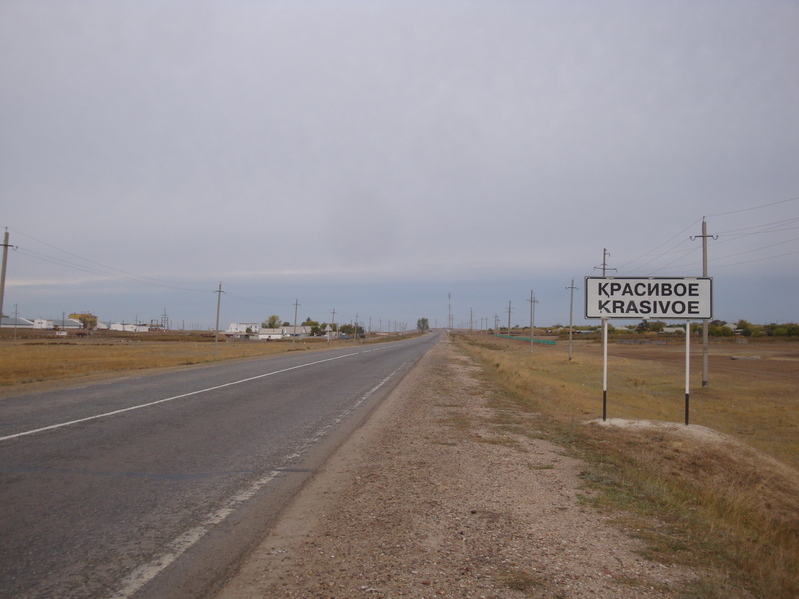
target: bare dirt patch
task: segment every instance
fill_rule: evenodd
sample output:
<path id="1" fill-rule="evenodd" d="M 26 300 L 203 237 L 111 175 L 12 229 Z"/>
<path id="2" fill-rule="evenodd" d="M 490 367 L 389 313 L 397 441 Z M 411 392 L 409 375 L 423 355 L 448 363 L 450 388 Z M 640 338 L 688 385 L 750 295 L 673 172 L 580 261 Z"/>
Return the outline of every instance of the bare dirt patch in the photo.
<path id="1" fill-rule="evenodd" d="M 441 343 L 429 352 L 362 429 L 320 471 L 282 516 L 268 537 L 220 593 L 216 599 L 320 597 L 510 597 L 612 598 L 680 597 L 680 590 L 704 574 L 681 566 L 657 563 L 641 557 L 642 544 L 611 524 L 614 514 L 587 507 L 583 500 L 593 492 L 584 488 L 580 476 L 584 464 L 563 454 L 561 447 L 535 436 L 536 414 L 512 415 L 529 419 L 522 434 L 503 422 L 502 411 L 488 406 L 497 389 L 476 376 L 479 367 L 454 351 L 448 343 Z"/>

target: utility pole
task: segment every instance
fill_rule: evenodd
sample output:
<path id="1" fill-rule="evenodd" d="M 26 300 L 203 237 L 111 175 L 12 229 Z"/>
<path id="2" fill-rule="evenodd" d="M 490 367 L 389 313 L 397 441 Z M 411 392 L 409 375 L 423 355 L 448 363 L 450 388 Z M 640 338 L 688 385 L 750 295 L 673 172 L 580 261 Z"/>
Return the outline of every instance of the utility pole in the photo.
<path id="1" fill-rule="evenodd" d="M 448 293 L 448 316 L 447 327 L 450 331 L 452 329 L 452 325 L 451 304 L 451 293 Z"/>
<path id="2" fill-rule="evenodd" d="M 473 310 L 474 309 L 470 308 L 469 334 L 471 335 L 472 334 L 473 324 Z"/>
<path id="3" fill-rule="evenodd" d="M 8 247 L 14 247 L 9 244 L 9 235 L 7 227 L 4 235 L 3 248 L 2 266 L 0 272 L 0 321 L 2 318 L 2 312 L 4 295 L 7 261 Z"/>
<path id="4" fill-rule="evenodd" d="M 702 387 L 707 387 L 709 384 L 709 366 L 708 361 L 709 339 L 709 323 L 708 319 L 703 319 L 703 343 L 702 366 Z M 712 236 L 707 235 L 707 227 L 705 218 L 703 215 L 702 224 L 702 234 L 697 237 L 702 237 L 703 263 L 703 277 L 708 277 L 708 262 L 707 241 L 708 237 L 718 239 L 718 235 Z M 690 335 L 690 330 L 687 330 L 685 334 Z M 692 241 L 698 236 L 691 236 Z"/>
<path id="5" fill-rule="evenodd" d="M 335 326 L 335 317 L 336 311 L 334 308 L 332 311 L 332 323 L 331 327 L 336 334 L 336 339 L 339 339 L 339 336 Z"/>
<path id="6" fill-rule="evenodd" d="M 358 330 L 358 313 L 356 313 L 355 320 L 354 333 L 354 337 L 353 337 L 356 343 L 360 342 L 359 341 Z"/>
<path id="7" fill-rule="evenodd" d="M 295 305 L 294 326 L 292 338 L 292 344 L 294 344 L 296 340 L 297 332 L 296 330 L 297 326 L 297 313 L 299 304 L 298 303 L 298 299 L 295 299 Z"/>
<path id="8" fill-rule="evenodd" d="M 579 288 L 574 286 L 574 278 L 571 279 L 571 285 L 566 288 L 570 290 L 570 308 L 569 331 L 569 348 L 568 352 L 569 360 L 570 362 L 572 359 L 572 343 L 573 321 L 573 301 L 574 291 Z"/>
<path id="9" fill-rule="evenodd" d="M 220 281 L 217 292 L 214 292 L 218 294 L 218 299 L 216 317 L 215 335 L 214 352 L 215 357 L 217 356 L 218 352 L 219 323 L 221 302 L 222 288 L 222 284 Z M 124 331 L 124 324 L 123 329 Z"/>
<path id="10" fill-rule="evenodd" d="M 512 311 L 511 302 L 509 299 L 508 314 L 508 347 L 510 347 L 511 335 L 511 313 Z"/>
<path id="11" fill-rule="evenodd" d="M 535 299 L 534 292 L 535 291 L 531 290 L 531 296 L 529 301 L 530 303 L 530 351 L 533 352 L 534 338 L 534 305 L 539 301 Z"/>

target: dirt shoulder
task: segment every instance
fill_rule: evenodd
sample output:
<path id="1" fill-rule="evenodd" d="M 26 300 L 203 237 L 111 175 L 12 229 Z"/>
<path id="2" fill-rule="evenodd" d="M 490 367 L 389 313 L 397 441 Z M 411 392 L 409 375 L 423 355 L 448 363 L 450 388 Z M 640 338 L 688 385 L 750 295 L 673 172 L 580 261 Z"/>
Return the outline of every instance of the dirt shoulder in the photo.
<path id="1" fill-rule="evenodd" d="M 563 455 L 560 447 L 544 440 L 501 432 L 495 424 L 502 414 L 487 406 L 494 389 L 476 377 L 479 368 L 444 341 L 429 352 L 368 421 L 330 460 L 287 509 L 269 535 L 215 599 L 346 597 L 433 597 L 496 598 L 515 597 L 606 598 L 678 597 L 678 589 L 701 574 L 683 568 L 653 563 L 638 555 L 642 544 L 609 523 L 613 515 L 582 506 L 581 462 Z"/>

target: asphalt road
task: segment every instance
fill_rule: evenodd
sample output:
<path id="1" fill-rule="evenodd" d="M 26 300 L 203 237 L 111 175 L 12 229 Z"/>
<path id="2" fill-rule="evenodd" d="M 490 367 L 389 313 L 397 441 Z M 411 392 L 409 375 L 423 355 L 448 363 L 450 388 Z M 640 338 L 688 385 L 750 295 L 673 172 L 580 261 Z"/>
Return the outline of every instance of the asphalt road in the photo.
<path id="1" fill-rule="evenodd" d="M 399 342 L 291 355 L 190 369 L 67 390 L 0 399 L 0 598 L 105 597 L 202 597 L 217 588 L 256 544 L 300 485 L 361 422 L 411 367 L 439 339 L 436 334 Z"/>

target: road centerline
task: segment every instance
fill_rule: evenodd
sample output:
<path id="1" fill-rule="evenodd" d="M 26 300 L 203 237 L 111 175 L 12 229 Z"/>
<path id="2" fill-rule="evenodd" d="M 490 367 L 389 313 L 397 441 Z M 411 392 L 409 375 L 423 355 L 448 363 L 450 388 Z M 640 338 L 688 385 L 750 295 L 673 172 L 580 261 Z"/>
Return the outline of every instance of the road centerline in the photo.
<path id="1" fill-rule="evenodd" d="M 14 439 L 74 425 L 120 414 L 157 405 L 172 401 L 221 389 L 295 370 L 315 365 L 358 355 L 365 352 L 354 352 L 343 355 L 294 366 L 218 385 L 141 404 L 56 424 L 0 437 L 0 442 Z"/>

